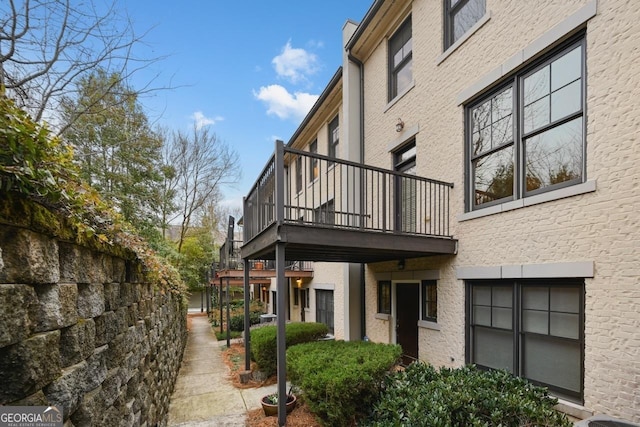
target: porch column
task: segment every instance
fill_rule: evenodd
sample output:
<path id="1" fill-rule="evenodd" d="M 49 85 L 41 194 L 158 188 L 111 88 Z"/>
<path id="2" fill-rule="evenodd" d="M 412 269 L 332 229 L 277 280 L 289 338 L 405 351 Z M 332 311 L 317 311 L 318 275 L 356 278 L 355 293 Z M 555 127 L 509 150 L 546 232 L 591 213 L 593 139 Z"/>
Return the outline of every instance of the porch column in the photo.
<path id="1" fill-rule="evenodd" d="M 243 259 L 244 268 L 243 272 L 244 276 L 244 332 L 245 354 L 245 370 L 250 372 L 250 354 L 251 350 L 250 341 L 250 294 L 249 296 L 250 290 L 249 278 L 250 276 L 250 259 Z"/>
<path id="2" fill-rule="evenodd" d="M 285 306 L 286 302 L 285 261 L 285 244 L 278 239 L 275 249 L 276 267 L 276 275 L 277 305 L 279 312 L 277 316 L 277 379 L 278 401 L 278 425 L 281 427 L 286 425 L 286 403 L 287 399 L 286 390 L 286 339 L 285 335 L 286 315 L 286 311 Z M 275 213 L 276 225 L 279 229 L 284 222 L 285 184 L 284 170 L 285 168 L 284 159 L 284 143 L 278 139 L 275 143 L 275 163 L 274 167 L 275 179 Z"/>

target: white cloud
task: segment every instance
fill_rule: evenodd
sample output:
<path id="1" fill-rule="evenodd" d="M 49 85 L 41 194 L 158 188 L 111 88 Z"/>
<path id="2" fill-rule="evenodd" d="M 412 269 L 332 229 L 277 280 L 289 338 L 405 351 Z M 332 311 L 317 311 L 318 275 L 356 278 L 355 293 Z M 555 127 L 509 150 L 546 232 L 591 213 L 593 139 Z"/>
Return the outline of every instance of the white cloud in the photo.
<path id="1" fill-rule="evenodd" d="M 267 114 L 274 115 L 282 119 L 290 119 L 301 120 L 307 114 L 318 98 L 320 96 L 301 92 L 289 93 L 284 87 L 275 84 L 261 87 L 258 92 L 254 92 L 254 96 L 259 100 L 263 101 L 268 106 Z"/>
<path id="2" fill-rule="evenodd" d="M 205 126 L 212 125 L 220 121 L 225 120 L 219 116 L 212 118 L 206 117 L 201 111 L 197 111 L 192 114 L 191 118 L 195 123 L 196 129 L 200 129 Z"/>
<path id="3" fill-rule="evenodd" d="M 292 48 L 290 40 L 288 41 L 282 50 L 281 54 L 272 59 L 272 63 L 279 77 L 285 78 L 294 84 L 307 81 L 307 76 L 315 74 L 319 69 L 318 59 L 316 55 L 300 48 Z"/>

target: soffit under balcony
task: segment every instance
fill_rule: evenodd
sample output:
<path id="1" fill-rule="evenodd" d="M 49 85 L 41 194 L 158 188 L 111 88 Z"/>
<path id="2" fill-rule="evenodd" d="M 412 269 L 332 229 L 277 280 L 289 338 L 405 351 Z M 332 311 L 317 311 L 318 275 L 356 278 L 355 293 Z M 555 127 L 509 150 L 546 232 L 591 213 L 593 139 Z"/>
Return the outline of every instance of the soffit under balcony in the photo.
<path id="1" fill-rule="evenodd" d="M 285 244 L 285 260 L 366 263 L 416 258 L 439 255 L 452 255 L 457 253 L 457 240 L 451 238 L 399 233 L 384 233 L 380 232 L 315 226 L 311 225 L 285 223 L 280 226 L 273 224 L 242 247 L 242 257 L 249 259 L 275 259 L 276 244 Z"/>

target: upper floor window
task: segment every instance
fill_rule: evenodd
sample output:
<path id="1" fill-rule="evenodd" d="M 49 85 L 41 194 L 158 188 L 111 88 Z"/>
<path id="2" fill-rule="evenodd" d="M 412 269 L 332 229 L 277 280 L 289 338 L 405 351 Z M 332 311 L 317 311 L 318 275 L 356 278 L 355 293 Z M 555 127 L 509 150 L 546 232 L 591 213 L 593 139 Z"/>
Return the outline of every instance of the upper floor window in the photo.
<path id="1" fill-rule="evenodd" d="M 395 183 L 397 198 L 396 197 L 395 216 L 396 230 L 407 232 L 415 232 L 417 224 L 417 217 L 416 219 L 418 194 L 417 189 L 417 182 L 413 179 L 406 177 L 398 176 Z M 409 175 L 415 175 L 416 171 L 416 149 L 415 140 L 412 141 L 394 154 L 394 170 Z"/>
<path id="2" fill-rule="evenodd" d="M 309 157 L 309 180 L 312 181 L 318 178 L 319 171 L 318 168 L 318 159 L 314 157 Z M 317 154 L 317 140 L 314 140 L 309 147 L 309 152 L 313 154 Z"/>
<path id="3" fill-rule="evenodd" d="M 466 108 L 467 142 L 468 210 L 500 203 L 583 182 L 585 165 L 584 158 L 584 69 L 584 39 L 580 39 L 506 81 L 503 85 Z"/>
<path id="4" fill-rule="evenodd" d="M 296 159 L 295 165 L 296 179 L 296 192 L 300 192 L 302 189 L 302 158 L 303 157 L 299 156 Z"/>
<path id="5" fill-rule="evenodd" d="M 329 129 L 328 146 L 328 157 L 337 157 L 337 148 L 339 141 L 339 118 L 337 115 L 329 124 L 328 131 Z"/>
<path id="6" fill-rule="evenodd" d="M 413 83 L 412 68 L 412 26 L 411 17 L 409 17 L 392 37 L 389 41 L 389 100 L 391 100 L 408 88 Z"/>
<path id="7" fill-rule="evenodd" d="M 444 49 L 446 50 L 465 34 L 470 28 L 484 16 L 486 7 L 486 0 L 444 0 Z"/>

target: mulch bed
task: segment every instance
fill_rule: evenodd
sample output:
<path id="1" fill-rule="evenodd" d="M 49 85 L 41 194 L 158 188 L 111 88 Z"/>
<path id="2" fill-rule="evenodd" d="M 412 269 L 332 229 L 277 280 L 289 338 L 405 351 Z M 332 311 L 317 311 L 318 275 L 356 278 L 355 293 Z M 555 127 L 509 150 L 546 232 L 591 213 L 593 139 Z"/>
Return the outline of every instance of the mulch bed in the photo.
<path id="1" fill-rule="evenodd" d="M 277 377 L 274 375 L 261 382 L 252 380 L 245 384 L 241 383 L 239 377 L 240 371 L 244 371 L 245 362 L 244 355 L 244 344 L 240 343 L 232 343 L 230 348 L 224 349 L 222 354 L 223 360 L 230 371 L 230 380 L 234 387 L 242 389 L 253 388 L 257 388 L 277 383 Z M 321 427 L 315 417 L 309 410 L 307 406 L 299 399 L 295 409 L 291 413 L 287 415 L 287 427 Z M 278 427 L 278 416 L 272 416 L 269 417 L 265 416 L 263 410 L 260 408 L 247 412 L 246 427 Z M 256 370 L 255 362 L 251 362 L 251 368 L 252 372 Z"/>

